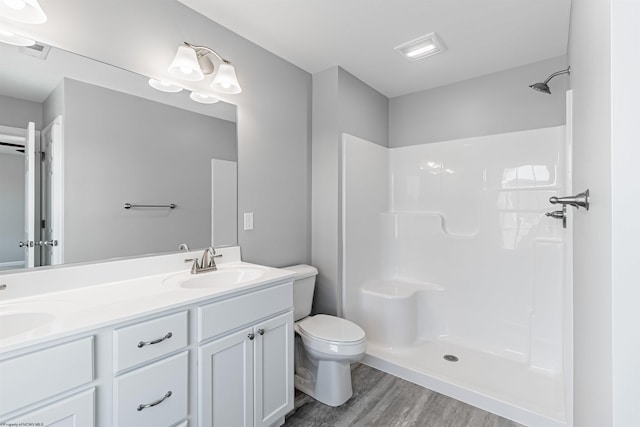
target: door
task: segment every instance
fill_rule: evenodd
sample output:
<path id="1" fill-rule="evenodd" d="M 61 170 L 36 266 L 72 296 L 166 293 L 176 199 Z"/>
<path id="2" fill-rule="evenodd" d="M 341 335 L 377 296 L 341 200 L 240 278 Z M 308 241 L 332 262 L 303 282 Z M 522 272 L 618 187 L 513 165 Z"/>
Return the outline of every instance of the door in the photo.
<path id="1" fill-rule="evenodd" d="M 43 222 L 42 235 L 42 265 L 55 265 L 63 263 L 63 243 L 62 239 L 63 219 L 63 185 L 62 176 L 63 158 L 62 153 L 63 149 L 62 116 L 59 116 L 42 131 L 42 144 L 41 185 L 42 193 L 41 214 Z"/>
<path id="2" fill-rule="evenodd" d="M 254 328 L 256 338 L 255 343 L 255 426 L 269 426 L 294 408 L 293 357 L 293 313 L 289 312 L 263 322 Z"/>
<path id="3" fill-rule="evenodd" d="M 34 267 L 34 251 L 35 229 L 35 123 L 29 122 L 27 129 L 27 134 L 25 140 L 25 151 L 24 155 L 25 159 L 25 219 L 23 239 L 21 243 L 24 250 L 25 267 L 29 268 Z"/>
<path id="4" fill-rule="evenodd" d="M 200 347 L 199 352 L 198 379 L 199 383 L 198 406 L 198 422 L 200 427 L 249 427 L 253 425 L 253 366 L 254 362 L 253 349 L 254 334 L 252 328 L 246 328 L 240 331 L 224 337 Z"/>

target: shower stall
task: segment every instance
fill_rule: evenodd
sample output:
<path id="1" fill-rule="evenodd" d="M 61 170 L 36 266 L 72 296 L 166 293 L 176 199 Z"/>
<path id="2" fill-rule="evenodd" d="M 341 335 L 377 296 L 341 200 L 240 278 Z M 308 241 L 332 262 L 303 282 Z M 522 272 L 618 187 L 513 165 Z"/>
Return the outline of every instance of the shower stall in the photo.
<path id="1" fill-rule="evenodd" d="M 344 317 L 361 325 L 367 334 L 368 346 L 364 363 L 529 426 L 558 426 L 570 424 L 571 386 L 571 264 L 571 211 L 567 230 L 562 227 L 562 221 L 544 214 L 554 210 L 548 198 L 571 193 L 570 149 L 566 126 L 554 127 L 389 149 L 345 134 L 342 145 L 342 307 Z"/>

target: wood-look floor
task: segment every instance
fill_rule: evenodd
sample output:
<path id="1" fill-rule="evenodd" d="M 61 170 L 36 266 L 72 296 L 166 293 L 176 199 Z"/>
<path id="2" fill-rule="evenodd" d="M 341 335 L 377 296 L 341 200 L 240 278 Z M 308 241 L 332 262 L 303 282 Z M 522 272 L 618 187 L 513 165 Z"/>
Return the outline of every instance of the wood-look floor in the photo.
<path id="1" fill-rule="evenodd" d="M 352 427 L 356 426 L 369 427 L 375 426 L 390 427 L 514 427 L 521 426 L 511 421 L 393 376 L 362 364 L 353 364 L 352 369 L 352 379 L 354 394 L 348 402 L 336 408 L 322 404 L 296 390 L 296 411 L 288 416 L 285 423 L 285 427 Z"/>

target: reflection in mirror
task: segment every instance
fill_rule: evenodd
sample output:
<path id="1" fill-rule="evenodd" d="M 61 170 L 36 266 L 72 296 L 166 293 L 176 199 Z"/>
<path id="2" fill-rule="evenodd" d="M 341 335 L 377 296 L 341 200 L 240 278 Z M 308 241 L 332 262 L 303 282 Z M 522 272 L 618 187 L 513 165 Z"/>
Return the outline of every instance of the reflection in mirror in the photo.
<path id="1" fill-rule="evenodd" d="M 222 102 L 206 105 L 190 101 L 187 93 L 173 94 L 159 92 L 151 88 L 143 76 L 55 48 L 23 48 L 0 43 L 0 56 L 5 64 L 0 69 L 0 205 L 0 270 L 43 265 L 80 262 L 175 251 L 183 241 L 192 248 L 235 245 L 237 226 L 237 147 L 235 106 Z M 176 205 L 175 209 L 159 207 L 124 207 L 126 203 L 137 205 Z"/>

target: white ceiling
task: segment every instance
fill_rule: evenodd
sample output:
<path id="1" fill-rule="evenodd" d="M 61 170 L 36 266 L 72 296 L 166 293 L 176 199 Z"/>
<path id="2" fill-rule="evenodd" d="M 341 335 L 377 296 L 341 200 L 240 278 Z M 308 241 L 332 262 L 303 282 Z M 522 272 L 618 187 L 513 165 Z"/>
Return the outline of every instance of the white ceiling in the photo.
<path id="1" fill-rule="evenodd" d="M 186 5 L 245 38 L 313 74 L 335 66 L 340 66 L 389 98 L 448 84 L 566 54 L 569 28 L 570 0 L 178 0 Z M 439 34 L 449 49 L 445 53 L 415 62 L 409 62 L 392 49 L 398 45 L 434 31 Z"/>

